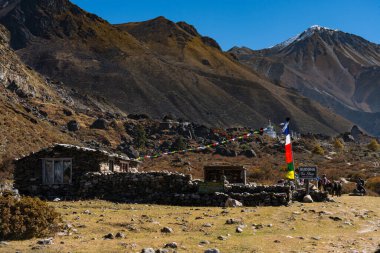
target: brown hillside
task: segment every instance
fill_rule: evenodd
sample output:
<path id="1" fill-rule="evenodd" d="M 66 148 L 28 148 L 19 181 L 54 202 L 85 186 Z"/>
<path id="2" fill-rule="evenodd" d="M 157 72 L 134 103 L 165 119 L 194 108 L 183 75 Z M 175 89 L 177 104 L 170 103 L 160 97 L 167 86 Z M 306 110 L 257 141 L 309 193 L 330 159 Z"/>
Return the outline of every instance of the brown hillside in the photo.
<path id="1" fill-rule="evenodd" d="M 84 11 L 65 0 L 46 1 L 42 0 L 24 0 L 0 20 L 10 30 L 12 37 L 11 44 L 23 61 L 41 73 L 57 80 L 62 80 L 64 84 L 85 94 L 103 98 L 127 113 L 144 113 L 159 118 L 169 113 L 181 118 L 214 126 L 230 126 L 243 125 L 255 127 L 264 126 L 269 118 L 277 122 L 282 121 L 285 115 L 290 115 L 296 120 L 298 130 L 334 134 L 349 129 L 350 122 L 340 118 L 293 92 L 280 88 L 262 79 L 221 51 L 212 39 L 199 35 L 195 28 L 182 22 L 176 23 L 161 18 L 141 23 L 136 23 L 119 26 L 114 26 L 95 16 Z M 331 124 L 336 117 L 336 124 Z"/>
<path id="2" fill-rule="evenodd" d="M 110 146 L 114 147 L 120 143 L 120 137 L 123 132 L 116 126 L 106 131 L 88 129 L 92 122 L 100 115 L 104 115 L 106 111 L 116 116 L 117 110 L 105 103 L 101 103 L 91 97 L 82 95 L 73 91 L 69 91 L 52 81 L 43 77 L 25 65 L 8 45 L 9 39 L 9 32 L 0 24 L 0 147 L 0 164 L 7 159 L 12 159 L 55 143 L 70 143 L 75 144 L 95 142 L 100 143 L 104 140 L 108 141 Z M 81 128 L 76 133 L 67 131 L 67 123 L 72 120 L 77 121 Z"/>

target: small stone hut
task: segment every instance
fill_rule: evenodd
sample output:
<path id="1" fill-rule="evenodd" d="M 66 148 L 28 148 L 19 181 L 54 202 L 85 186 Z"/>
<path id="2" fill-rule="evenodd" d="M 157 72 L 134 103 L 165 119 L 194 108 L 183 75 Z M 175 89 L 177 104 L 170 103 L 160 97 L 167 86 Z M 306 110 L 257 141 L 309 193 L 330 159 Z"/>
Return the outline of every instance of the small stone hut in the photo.
<path id="1" fill-rule="evenodd" d="M 15 160 L 14 183 L 15 187 L 19 190 L 21 194 L 46 197 L 51 196 L 61 196 L 74 197 L 80 185 L 81 178 L 88 172 L 107 172 L 107 171 L 119 173 L 137 171 L 140 161 L 131 159 L 127 156 L 96 149 L 65 144 L 58 144 L 41 150 L 19 159 Z"/>
<path id="2" fill-rule="evenodd" d="M 204 167 L 204 181 L 207 182 L 223 182 L 224 178 L 231 184 L 247 184 L 247 170 L 244 166 L 238 165 L 210 165 Z"/>

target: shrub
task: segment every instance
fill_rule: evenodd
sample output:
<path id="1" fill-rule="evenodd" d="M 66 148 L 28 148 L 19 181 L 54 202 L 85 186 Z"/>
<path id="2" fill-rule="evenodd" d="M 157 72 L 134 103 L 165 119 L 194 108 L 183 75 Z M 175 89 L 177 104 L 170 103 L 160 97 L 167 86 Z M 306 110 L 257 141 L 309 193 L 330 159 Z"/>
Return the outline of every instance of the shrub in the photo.
<path id="1" fill-rule="evenodd" d="M 369 143 L 367 147 L 372 151 L 374 151 L 374 152 L 379 150 L 380 149 L 380 145 L 378 143 L 376 139 L 372 139 L 370 143 Z"/>
<path id="2" fill-rule="evenodd" d="M 380 194 L 380 176 L 375 177 L 369 178 L 367 182 L 366 183 L 367 188 L 374 192 L 377 192 L 375 193 Z"/>
<path id="3" fill-rule="evenodd" d="M 144 149 L 146 145 L 147 140 L 146 133 L 146 132 L 143 126 L 141 125 L 137 125 L 136 129 L 135 138 L 135 145 L 140 149 Z"/>
<path id="4" fill-rule="evenodd" d="M 26 197 L 20 199 L 10 195 L 0 196 L 0 240 L 9 240 L 28 239 L 36 237 L 46 236 L 57 231 L 59 227 L 59 223 L 61 220 L 60 213 L 55 212 L 54 208 L 49 206 L 44 202 L 37 198 Z"/>
<path id="5" fill-rule="evenodd" d="M 325 152 L 323 148 L 318 144 L 316 144 L 313 149 L 312 152 L 315 154 L 324 155 Z"/>
<path id="6" fill-rule="evenodd" d="M 13 161 L 11 158 L 6 158 L 1 161 L 3 162 L 0 162 L 0 182 L 4 181 L 5 180 L 11 180 L 13 177 L 14 166 Z"/>
<path id="7" fill-rule="evenodd" d="M 172 146 L 172 150 L 176 150 L 179 151 L 183 150 L 187 148 L 187 145 L 183 136 L 179 136 L 175 141 Z"/>
<path id="8" fill-rule="evenodd" d="M 249 144 L 245 143 L 244 143 L 240 145 L 240 149 L 244 151 L 251 150 L 252 148 Z"/>
<path id="9" fill-rule="evenodd" d="M 348 194 L 354 192 L 354 191 L 356 188 L 356 183 L 352 182 L 348 182 L 348 183 L 342 185 L 342 194 Z"/>
<path id="10" fill-rule="evenodd" d="M 344 149 L 344 145 L 341 141 L 341 140 L 336 138 L 335 140 L 334 138 L 334 142 L 333 144 L 335 149 L 339 151 L 342 151 Z"/>

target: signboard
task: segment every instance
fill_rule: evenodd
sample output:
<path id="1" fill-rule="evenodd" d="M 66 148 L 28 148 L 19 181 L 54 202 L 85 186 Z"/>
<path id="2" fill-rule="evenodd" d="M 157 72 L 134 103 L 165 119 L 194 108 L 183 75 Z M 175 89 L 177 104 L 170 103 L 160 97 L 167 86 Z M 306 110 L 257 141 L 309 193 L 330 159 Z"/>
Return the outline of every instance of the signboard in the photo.
<path id="1" fill-rule="evenodd" d="M 224 192 L 224 183 L 222 182 L 199 182 L 199 193 L 207 194 L 217 192 Z"/>
<path id="2" fill-rule="evenodd" d="M 317 168 L 316 166 L 309 166 L 307 167 L 299 167 L 298 169 L 298 173 L 299 179 L 310 179 L 308 180 L 316 179 L 318 177 Z"/>

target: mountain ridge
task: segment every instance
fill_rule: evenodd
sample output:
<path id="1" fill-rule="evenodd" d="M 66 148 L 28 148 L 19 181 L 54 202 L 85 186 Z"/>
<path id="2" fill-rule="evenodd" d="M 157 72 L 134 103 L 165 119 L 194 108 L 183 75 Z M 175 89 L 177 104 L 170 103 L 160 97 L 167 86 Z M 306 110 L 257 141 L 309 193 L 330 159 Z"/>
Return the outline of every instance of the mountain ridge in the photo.
<path id="1" fill-rule="evenodd" d="M 380 135 L 380 128 L 378 114 L 380 107 L 377 97 L 380 93 L 378 78 L 380 63 L 380 46 L 355 35 L 336 30 L 313 26 L 285 43 L 281 43 L 271 48 L 260 50 L 253 50 L 246 48 L 233 48 L 229 52 L 237 57 L 240 61 L 278 85 L 295 89 L 305 96 L 318 102 L 359 125 L 367 131 L 373 134 Z"/>
<path id="2" fill-rule="evenodd" d="M 221 51 L 214 41 L 198 34 L 195 28 L 183 22 L 175 23 L 162 18 L 123 27 L 112 25 L 98 17 L 85 11 L 65 0 L 23 0 L 10 12 L 0 20 L 10 31 L 12 37 L 11 44 L 20 58 L 27 64 L 39 72 L 55 80 L 61 80 L 68 89 L 75 89 L 84 94 L 90 94 L 108 101 L 126 113 L 151 115 L 159 119 L 170 112 L 177 117 L 209 125 L 226 127 L 233 126 L 245 126 L 260 127 L 267 123 L 268 118 L 279 122 L 283 121 L 284 115 L 288 115 L 295 119 L 295 129 L 304 132 L 323 132 L 327 134 L 335 134 L 349 129 L 351 124 L 315 103 L 299 96 L 289 89 L 280 88 L 257 75 L 254 71 L 236 61 L 230 54 Z M 166 27 L 159 35 L 159 42 L 153 34 L 157 34 L 156 30 L 166 26 L 173 27 L 173 36 Z M 154 22 L 157 27 L 150 27 Z M 169 44 L 161 43 L 168 40 Z"/>

